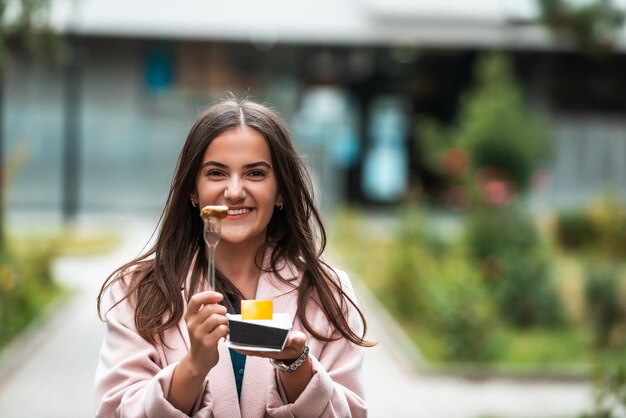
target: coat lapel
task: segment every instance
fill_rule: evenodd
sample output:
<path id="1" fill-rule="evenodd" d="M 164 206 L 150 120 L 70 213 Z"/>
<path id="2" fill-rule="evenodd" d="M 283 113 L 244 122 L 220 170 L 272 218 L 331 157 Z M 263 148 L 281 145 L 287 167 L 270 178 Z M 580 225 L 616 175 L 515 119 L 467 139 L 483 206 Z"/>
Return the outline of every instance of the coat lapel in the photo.
<path id="1" fill-rule="evenodd" d="M 240 406 L 236 388 L 236 384 L 232 365 L 228 348 L 220 341 L 218 347 L 220 359 L 218 363 L 209 373 L 209 381 L 212 398 L 215 400 L 213 408 L 213 415 L 217 418 L 241 418 Z"/>
<path id="2" fill-rule="evenodd" d="M 267 394 L 265 389 L 269 388 L 276 375 L 274 369 L 266 358 L 247 356 L 242 391 L 242 417 L 257 417 L 266 415 Z M 288 313 L 291 317 L 293 322 L 297 312 L 297 287 L 299 283 L 299 273 L 290 265 L 284 262 L 279 269 L 280 274 L 288 283 L 281 281 L 272 273 L 264 272 L 260 274 L 255 299 L 273 299 L 273 310 L 277 313 Z"/>

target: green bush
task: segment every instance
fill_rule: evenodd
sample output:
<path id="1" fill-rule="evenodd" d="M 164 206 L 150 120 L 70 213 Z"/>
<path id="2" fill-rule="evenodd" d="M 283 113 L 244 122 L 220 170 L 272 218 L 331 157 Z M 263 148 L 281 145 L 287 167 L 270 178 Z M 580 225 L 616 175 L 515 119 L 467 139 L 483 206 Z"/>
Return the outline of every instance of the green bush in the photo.
<path id="1" fill-rule="evenodd" d="M 386 289 L 386 295 L 392 308 L 402 316 L 409 318 L 419 318 L 427 309 L 427 303 L 425 286 L 432 273 L 433 257 L 423 243 L 425 235 L 421 217 L 417 212 L 410 210 L 400 216 L 399 226 L 394 236 L 395 250 L 390 256 L 387 272 Z"/>
<path id="2" fill-rule="evenodd" d="M 545 120 L 526 102 L 522 87 L 515 78 L 514 71 L 505 55 L 492 53 L 479 57 L 475 65 L 476 79 L 471 89 L 462 96 L 455 126 L 442 126 L 431 118 L 420 116 L 416 125 L 417 137 L 420 142 L 416 148 L 425 155 L 416 156 L 430 168 L 446 176 L 444 157 L 452 148 L 458 150 L 469 157 L 469 162 L 475 172 L 486 167 L 497 172 L 501 178 L 511 184 L 516 191 L 523 192 L 530 186 L 534 171 L 546 160 L 551 150 L 551 132 Z M 458 167 L 459 171 L 465 173 L 464 167 Z"/>
<path id="3" fill-rule="evenodd" d="M 448 360 L 461 361 L 488 361 L 496 356 L 496 345 L 494 341 L 494 331 L 496 324 L 493 306 L 490 300 L 479 273 L 469 264 L 461 259 L 450 259 L 445 262 L 439 263 L 435 276 L 430 278 L 428 289 L 430 310 L 429 315 L 429 323 L 439 331 L 444 342 L 445 356 Z"/>
<path id="4" fill-rule="evenodd" d="M 459 256 L 453 254 L 446 243 L 427 228 L 419 212 L 415 210 L 408 210 L 401 218 L 395 236 L 395 250 L 390 256 L 386 280 L 385 294 L 383 298 L 405 323 L 418 327 L 434 330 L 442 342 L 444 349 L 443 357 L 457 361 L 485 361 L 491 359 L 495 353 L 492 339 L 494 324 L 493 306 L 481 281 L 480 274 Z"/>
<path id="5" fill-rule="evenodd" d="M 521 87 L 515 79 L 513 70 L 504 55 L 496 54 L 489 54 L 480 58 L 476 64 L 476 81 L 473 89 L 464 96 L 461 102 L 458 135 L 458 144 L 468 152 L 474 168 L 490 167 L 496 169 L 518 190 L 523 191 L 529 186 L 534 170 L 548 155 L 550 143 L 550 131 L 547 126 L 524 100 Z"/>
<path id="6" fill-rule="evenodd" d="M 626 258 L 626 206 L 619 198 L 609 195 L 591 204 L 588 210 L 589 215 L 598 233 L 598 245 L 597 252 L 609 258 L 617 260 Z"/>
<path id="7" fill-rule="evenodd" d="M 519 206 L 490 206 L 482 205 L 476 207 L 468 216 L 465 232 L 465 243 L 471 258 L 481 263 L 488 262 L 492 258 L 502 254 L 511 253 L 525 254 L 536 250 L 539 244 L 539 236 L 533 220 L 528 211 Z"/>
<path id="8" fill-rule="evenodd" d="M 558 325 L 562 320 L 562 311 L 560 302 L 554 282 L 550 274 L 550 267 L 546 259 L 531 253 L 521 253 L 513 254 L 509 253 L 501 258 L 501 267 L 500 274 L 495 284 L 495 294 L 500 313 L 505 320 L 516 327 L 529 327 L 539 325 L 543 326 Z"/>
<path id="9" fill-rule="evenodd" d="M 470 255 L 480 266 L 488 287 L 496 299 L 500 315 L 512 325 L 523 327 L 558 323 L 562 315 L 558 295 L 550 273 L 550 266 L 547 259 L 541 255 L 541 243 L 538 231 L 528 211 L 519 206 L 485 206 L 477 206 L 469 216 L 466 227 L 465 244 Z"/>
<path id="10" fill-rule="evenodd" d="M 580 415 L 580 418 L 610 418 L 622 416 L 626 408 L 626 364 L 613 364 L 597 368 L 593 378 L 594 394 L 594 408 L 591 412 Z"/>
<path id="11" fill-rule="evenodd" d="M 592 219 L 584 211 L 571 211 L 557 214 L 555 229 L 556 240 L 558 245 L 565 250 L 576 251 L 589 248 L 597 243 L 598 235 L 598 231 Z"/>
<path id="12" fill-rule="evenodd" d="M 0 347 L 4 346 L 15 336 L 26 328 L 29 324 L 43 313 L 50 301 L 59 295 L 60 289 L 52 279 L 50 268 L 54 252 L 51 246 L 42 246 L 30 245 L 26 251 L 14 252 L 6 247 L 0 254 Z"/>
<path id="13" fill-rule="evenodd" d="M 585 283 L 585 293 L 589 315 L 594 327 L 595 333 L 595 342 L 598 347 L 605 348 L 621 343 L 621 341 L 613 341 L 614 330 L 620 325 L 626 325 L 626 313 L 621 305 L 621 298 L 625 298 L 620 293 L 621 289 L 619 285 L 621 265 L 614 263 L 603 263 L 602 265 L 590 267 L 587 275 L 587 279 Z"/>

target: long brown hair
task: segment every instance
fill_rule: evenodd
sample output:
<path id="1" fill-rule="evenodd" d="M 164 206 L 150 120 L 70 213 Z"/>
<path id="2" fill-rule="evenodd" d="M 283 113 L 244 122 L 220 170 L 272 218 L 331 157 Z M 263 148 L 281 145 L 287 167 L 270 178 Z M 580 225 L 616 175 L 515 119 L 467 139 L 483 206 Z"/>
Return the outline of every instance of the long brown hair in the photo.
<path id="1" fill-rule="evenodd" d="M 271 250 L 269 271 L 277 272 L 279 260 L 286 259 L 303 274 L 298 289 L 298 315 L 306 330 L 318 339 L 328 341 L 341 337 L 361 346 L 372 346 L 365 338 L 366 326 L 364 315 L 355 302 L 344 290 L 336 274 L 320 258 L 326 244 L 326 234 L 320 214 L 315 205 L 312 183 L 304 166 L 294 147 L 286 125 L 278 115 L 267 107 L 250 101 L 240 101 L 231 98 L 214 105 L 201 114 L 191 129 L 181 151 L 167 200 L 160 221 L 160 227 L 155 244 L 142 255 L 117 269 L 105 280 L 97 299 L 98 313 L 102 319 L 102 299 L 107 289 L 115 282 L 130 276 L 125 298 L 133 297 L 135 304 L 135 324 L 141 336 L 152 344 L 168 328 L 175 325 L 183 317 L 184 303 L 181 290 L 191 268 L 189 297 L 199 290 L 205 273 L 206 259 L 202 237 L 202 221 L 197 208 L 191 204 L 190 199 L 205 150 L 214 138 L 227 131 L 242 125 L 252 128 L 263 136 L 269 146 L 280 192 L 283 198 L 285 210 L 275 210 L 268 226 L 266 243 L 259 251 Z M 335 331 L 329 336 L 326 330 L 316 330 L 305 316 L 305 307 L 308 302 L 315 300 L 317 296 L 319 306 Z M 348 304 L 353 305 L 363 324 L 363 334 L 359 335 L 352 330 L 346 317 Z M 224 294 L 242 295 L 225 276 L 217 272 L 217 290 Z"/>

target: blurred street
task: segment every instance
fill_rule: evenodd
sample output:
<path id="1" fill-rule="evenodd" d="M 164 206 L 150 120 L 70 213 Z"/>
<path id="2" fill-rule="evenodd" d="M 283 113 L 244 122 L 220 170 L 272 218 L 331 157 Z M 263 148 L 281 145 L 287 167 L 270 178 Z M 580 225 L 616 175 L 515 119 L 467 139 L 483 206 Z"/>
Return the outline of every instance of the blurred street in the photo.
<path id="1" fill-rule="evenodd" d="M 124 235 L 121 244 L 116 250 L 102 256 L 60 259 L 53 265 L 58 281 L 75 290 L 69 302 L 55 308 L 49 318 L 12 344 L 0 359 L 0 415 L 4 418 L 73 418 L 93 416 L 92 407 L 93 379 L 103 328 L 96 315 L 95 300 L 102 280 L 116 267 L 132 258 L 140 252 L 151 232 L 151 224 L 135 220 L 125 220 L 122 228 Z M 413 357 L 419 357 L 380 306 L 353 276 L 359 297 L 369 321 L 370 330 L 369 337 L 380 342 L 378 346 L 367 350 L 364 371 L 370 417 L 427 417 L 431 418 L 482 417 L 574 417 L 591 406 L 590 390 L 585 384 L 574 382 L 554 382 L 512 381 L 501 379 L 473 381 L 449 377 L 420 375 L 415 369 Z"/>

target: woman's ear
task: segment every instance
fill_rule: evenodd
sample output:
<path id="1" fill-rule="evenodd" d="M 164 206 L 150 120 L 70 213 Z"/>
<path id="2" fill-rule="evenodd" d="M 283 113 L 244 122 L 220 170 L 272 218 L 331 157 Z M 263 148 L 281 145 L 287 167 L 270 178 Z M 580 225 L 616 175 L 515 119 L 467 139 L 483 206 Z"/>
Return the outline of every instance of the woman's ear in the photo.
<path id="1" fill-rule="evenodd" d="M 275 206 L 280 210 L 282 210 L 284 205 L 284 201 L 281 195 L 278 195 L 277 199 L 276 197 Z"/>
<path id="2" fill-rule="evenodd" d="M 191 204 L 195 207 L 197 207 L 199 203 L 199 200 L 197 196 L 197 194 L 195 191 L 190 194 L 190 198 Z"/>

